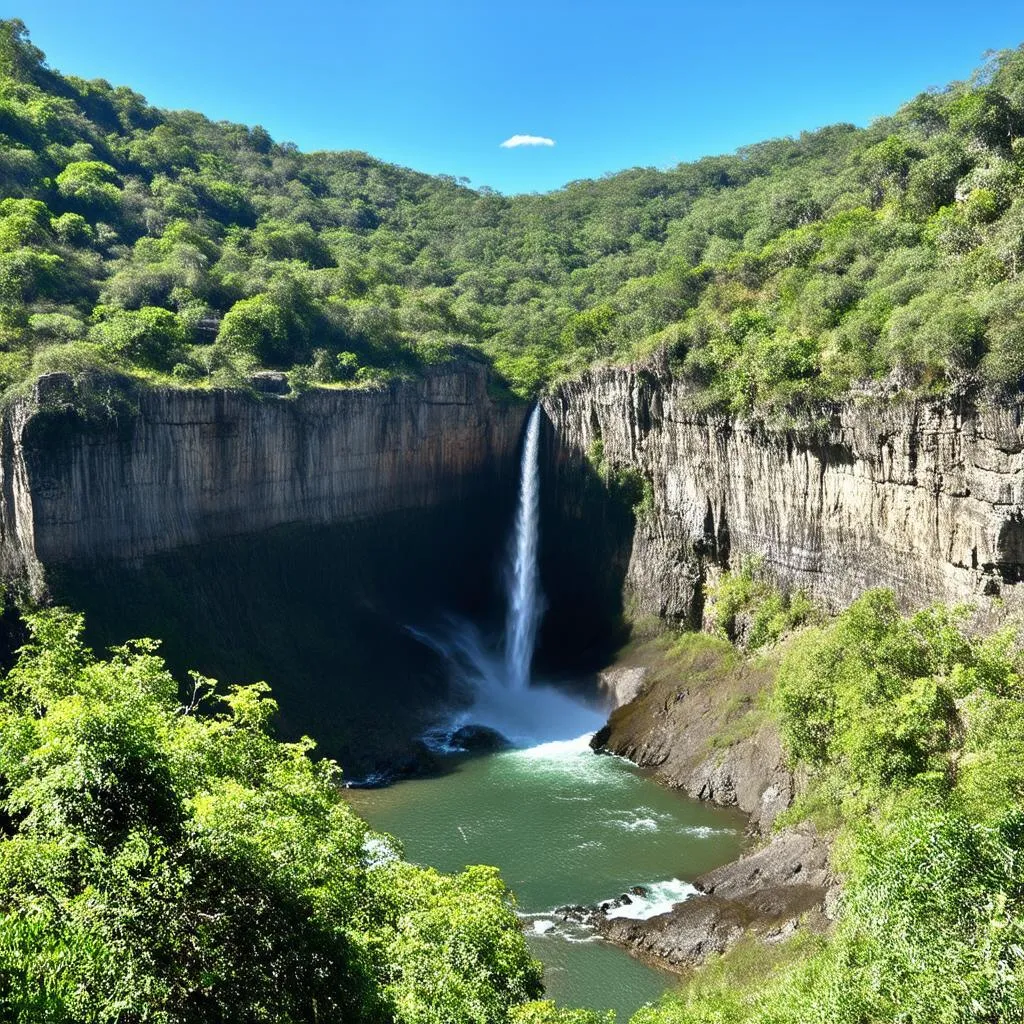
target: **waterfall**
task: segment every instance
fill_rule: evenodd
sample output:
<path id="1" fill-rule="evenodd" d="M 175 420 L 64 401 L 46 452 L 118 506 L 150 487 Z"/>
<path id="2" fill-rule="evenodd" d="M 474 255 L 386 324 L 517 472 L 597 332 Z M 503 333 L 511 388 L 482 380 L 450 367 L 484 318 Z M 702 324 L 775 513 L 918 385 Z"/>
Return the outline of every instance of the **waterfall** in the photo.
<path id="1" fill-rule="evenodd" d="M 529 686 L 530 670 L 541 609 L 537 560 L 539 525 L 539 452 L 540 406 L 536 405 L 529 417 L 521 462 L 519 495 L 508 570 L 505 651 L 506 686 L 512 691 L 521 692 Z"/>
<path id="2" fill-rule="evenodd" d="M 515 521 L 505 565 L 507 607 L 503 643 L 481 632 L 477 625 L 457 616 L 448 616 L 443 629 L 429 631 L 408 627 L 412 634 L 446 660 L 456 683 L 471 696 L 471 705 L 453 714 L 448 714 L 422 737 L 429 747 L 443 753 L 461 750 L 459 731 L 470 724 L 484 726 L 501 734 L 515 745 L 528 746 L 579 737 L 594 732 L 604 720 L 604 714 L 548 685 L 530 685 L 530 672 L 538 626 L 544 608 L 539 586 L 538 553 L 539 525 L 539 442 L 541 411 L 537 405 L 528 419 L 521 462 L 521 473 Z"/>

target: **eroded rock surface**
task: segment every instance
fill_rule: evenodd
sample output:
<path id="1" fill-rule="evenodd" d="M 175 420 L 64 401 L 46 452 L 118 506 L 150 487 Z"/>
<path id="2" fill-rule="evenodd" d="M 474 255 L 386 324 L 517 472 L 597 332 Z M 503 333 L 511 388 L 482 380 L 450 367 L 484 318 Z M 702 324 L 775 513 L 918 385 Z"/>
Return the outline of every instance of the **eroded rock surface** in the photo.
<path id="1" fill-rule="evenodd" d="M 701 876 L 694 882 L 700 893 L 674 906 L 670 912 L 643 921 L 594 913 L 588 918 L 600 934 L 637 955 L 677 969 L 698 965 L 714 954 L 722 953 L 748 933 L 770 942 L 789 936 L 798 927 L 820 929 L 828 926 L 828 909 L 833 905 L 836 882 L 828 863 L 829 843 L 808 824 L 781 831 L 762 847 L 732 863 Z"/>
<path id="2" fill-rule="evenodd" d="M 770 657 L 757 662 L 739 658 L 727 642 L 706 638 L 680 659 L 665 648 L 665 640 L 638 645 L 611 672 L 624 674 L 634 662 L 646 663 L 643 685 L 633 700 L 613 710 L 605 727 L 591 741 L 596 749 L 623 756 L 642 767 L 654 769 L 659 782 L 683 790 L 693 798 L 736 807 L 750 815 L 751 831 L 767 832 L 779 813 L 790 805 L 797 791 L 797 781 L 787 764 L 778 732 L 761 706 L 762 695 L 772 681 L 775 666 Z"/>
<path id="3" fill-rule="evenodd" d="M 905 605 L 999 594 L 1008 599 L 1024 574 L 1024 403 L 978 405 L 966 398 L 937 401 L 863 399 L 823 406 L 815 416 L 787 426 L 767 425 L 757 419 L 699 412 L 691 392 L 663 365 L 596 369 L 560 386 L 545 402 L 559 458 L 583 460 L 599 441 L 606 465 L 634 469 L 648 481 L 653 500 L 635 528 L 625 584 L 633 615 L 650 615 L 675 623 L 700 625 L 704 579 L 709 567 L 735 563 L 738 557 L 757 555 L 781 584 L 805 589 L 827 608 L 841 609 L 868 587 L 891 586 Z"/>
<path id="4" fill-rule="evenodd" d="M 644 683 L 634 700 L 615 709 L 591 743 L 596 749 L 619 754 L 655 771 L 658 780 L 695 798 L 738 807 L 749 814 L 751 831 L 767 834 L 778 815 L 789 806 L 803 783 L 788 767 L 780 737 L 763 702 L 777 667 L 777 656 L 743 657 L 724 639 L 695 635 L 676 641 L 663 637 L 634 644 L 624 652 L 615 670 L 621 673 L 633 665 L 644 666 Z M 838 883 L 829 866 L 829 838 L 822 836 L 807 822 L 774 834 L 750 853 L 694 880 L 701 894 L 675 905 L 669 913 L 643 920 L 605 916 L 599 907 L 590 909 L 586 919 L 602 935 L 641 957 L 678 969 L 698 964 L 750 934 L 769 942 L 789 935 L 798 927 L 825 928 L 838 896 Z"/>

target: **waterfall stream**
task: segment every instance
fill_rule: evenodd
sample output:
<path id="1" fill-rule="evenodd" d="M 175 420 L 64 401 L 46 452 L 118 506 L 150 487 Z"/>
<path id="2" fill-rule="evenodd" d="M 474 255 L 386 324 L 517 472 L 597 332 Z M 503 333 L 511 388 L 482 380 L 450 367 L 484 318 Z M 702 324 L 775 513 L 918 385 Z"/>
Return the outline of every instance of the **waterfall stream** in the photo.
<path id="1" fill-rule="evenodd" d="M 541 407 L 535 406 L 527 421 L 522 452 L 517 506 L 505 572 L 506 607 L 504 636 L 496 639 L 485 636 L 474 622 L 449 615 L 443 630 L 412 630 L 415 636 L 438 652 L 448 663 L 455 686 L 469 696 L 471 706 L 452 715 L 423 738 L 430 746 L 442 752 L 459 750 L 457 731 L 469 724 L 483 726 L 501 734 L 515 746 L 526 747 L 541 743 L 579 737 L 600 728 L 605 713 L 531 677 L 531 667 L 543 606 L 539 566 L 540 504 L 540 445 Z"/>
<path id="2" fill-rule="evenodd" d="M 529 417 L 521 463 L 520 484 L 508 585 L 505 663 L 507 688 L 520 693 L 529 685 L 531 666 L 537 630 L 542 609 L 539 590 L 538 553 L 539 518 L 539 454 L 540 408 L 537 404 Z"/>

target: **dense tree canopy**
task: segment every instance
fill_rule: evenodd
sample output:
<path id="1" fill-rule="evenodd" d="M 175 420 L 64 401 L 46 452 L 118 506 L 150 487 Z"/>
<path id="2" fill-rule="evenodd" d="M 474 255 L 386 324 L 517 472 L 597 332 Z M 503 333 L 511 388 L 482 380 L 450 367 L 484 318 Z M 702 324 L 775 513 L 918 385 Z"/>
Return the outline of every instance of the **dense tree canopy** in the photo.
<path id="1" fill-rule="evenodd" d="M 637 168 L 545 195 L 505 196 L 386 164 L 357 152 L 305 154 L 253 128 L 153 108 L 130 89 L 52 72 L 19 21 L 0 25 L 0 383 L 10 385 L 54 364 L 54 346 L 78 348 L 62 365 L 111 365 L 180 382 L 242 384 L 255 367 L 299 368 L 296 381 L 366 383 L 446 358 L 461 345 L 482 349 L 521 393 L 598 361 L 627 359 L 664 347 L 704 401 L 734 409 L 833 395 L 873 380 L 920 390 L 980 383 L 1016 389 L 1024 372 L 1019 271 L 1024 265 L 1024 51 L 995 55 L 970 81 L 922 95 L 864 130 L 841 124 L 661 171 Z M 157 326 L 158 308 L 174 318 Z"/>
<path id="2" fill-rule="evenodd" d="M 99 662 L 81 642 L 81 617 L 57 609 L 28 618 L 32 638 L 0 686 L 0 1019 L 51 1024 L 158 1022 L 402 1022 L 406 1024 L 499 1024 L 511 1006 L 540 993 L 539 966 L 529 955 L 510 897 L 492 868 L 472 867 L 455 877 L 402 862 L 393 840 L 373 834 L 342 799 L 336 765 L 310 758 L 311 742 L 279 744 L 267 732 L 275 707 L 264 684 L 223 690 L 199 676 L 185 704 L 151 641 L 137 641 Z"/>

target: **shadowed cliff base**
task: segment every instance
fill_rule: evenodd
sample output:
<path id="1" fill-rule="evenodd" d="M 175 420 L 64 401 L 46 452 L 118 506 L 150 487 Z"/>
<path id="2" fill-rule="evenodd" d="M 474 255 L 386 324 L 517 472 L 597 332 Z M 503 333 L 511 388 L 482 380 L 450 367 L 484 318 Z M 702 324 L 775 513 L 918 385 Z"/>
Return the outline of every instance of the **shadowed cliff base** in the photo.
<path id="1" fill-rule="evenodd" d="M 162 638 L 169 663 L 181 677 L 190 668 L 225 681 L 268 681 L 280 706 L 280 731 L 288 739 L 307 733 L 317 740 L 321 752 L 340 760 L 349 778 L 388 768 L 415 768 L 415 738 L 449 696 L 444 669 L 435 653 L 414 638 L 407 628 L 433 619 L 439 610 L 498 612 L 493 554 L 503 540 L 503 522 L 497 514 L 506 488 L 497 484 L 490 514 L 474 503 L 450 504 L 411 513 L 395 513 L 340 526 L 280 528 L 254 536 L 227 539 L 150 557 L 134 567 L 110 562 L 96 568 L 52 570 L 49 581 L 54 599 L 86 612 L 89 642 L 101 648 L 141 634 Z"/>
<path id="2" fill-rule="evenodd" d="M 445 663 L 409 629 L 432 629 L 448 615 L 461 615 L 496 633 L 504 616 L 501 575 L 514 509 L 515 478 L 494 466 L 465 499 L 418 510 L 382 514 L 343 525 L 281 527 L 256 534 L 212 541 L 128 563 L 49 567 L 48 582 L 52 600 L 85 612 L 89 641 L 99 650 L 140 635 L 160 638 L 169 663 L 185 684 L 188 669 L 228 682 L 268 681 L 280 706 L 279 727 L 284 738 L 313 735 L 321 752 L 340 761 L 349 779 L 385 772 L 424 772 L 436 767 L 416 738 L 449 706 L 467 698 L 453 691 Z M 620 589 L 633 525 L 632 510 L 613 499 L 586 461 L 557 466 L 545 459 L 542 489 L 541 584 L 547 606 L 535 663 L 535 674 L 592 690 L 593 673 L 605 663 L 624 635 Z"/>

